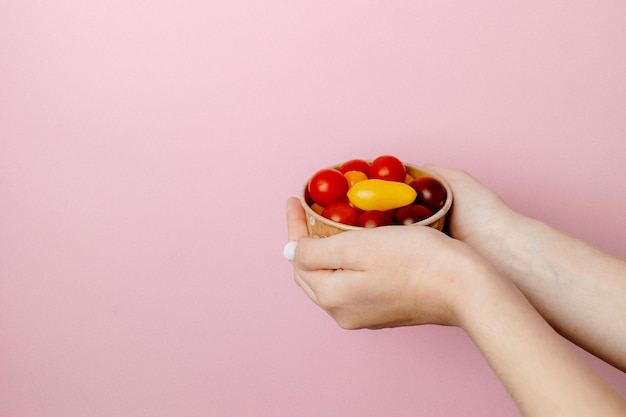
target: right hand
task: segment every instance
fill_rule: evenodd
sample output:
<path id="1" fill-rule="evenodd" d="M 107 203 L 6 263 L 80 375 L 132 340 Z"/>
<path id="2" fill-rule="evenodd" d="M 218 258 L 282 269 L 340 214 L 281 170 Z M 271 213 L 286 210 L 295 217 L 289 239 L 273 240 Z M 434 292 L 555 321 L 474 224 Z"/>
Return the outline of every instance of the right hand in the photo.
<path id="1" fill-rule="evenodd" d="M 516 219 L 521 216 L 510 208 L 502 199 L 466 172 L 434 165 L 424 167 L 445 178 L 452 190 L 454 199 L 452 208 L 447 219 L 447 227 L 451 236 L 468 244 L 492 262 L 497 260 L 493 259 L 503 246 L 508 230 L 513 227 Z"/>

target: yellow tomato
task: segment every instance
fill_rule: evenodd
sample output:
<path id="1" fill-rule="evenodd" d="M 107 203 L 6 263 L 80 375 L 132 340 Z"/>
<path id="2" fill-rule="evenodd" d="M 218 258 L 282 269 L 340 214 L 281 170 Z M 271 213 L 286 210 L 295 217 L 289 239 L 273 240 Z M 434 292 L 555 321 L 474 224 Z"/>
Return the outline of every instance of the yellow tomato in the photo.
<path id="1" fill-rule="evenodd" d="M 353 205 L 362 210 L 378 210 L 383 211 L 390 210 L 412 204 L 417 195 L 416 191 L 409 185 L 401 182 L 376 179 L 369 179 L 358 182 L 350 188 L 347 194 L 350 201 Z"/>
<path id="2" fill-rule="evenodd" d="M 344 173 L 344 175 L 348 181 L 351 188 L 354 184 L 355 184 L 361 181 L 368 179 L 367 175 L 363 172 L 354 170 L 352 171 L 348 171 Z"/>

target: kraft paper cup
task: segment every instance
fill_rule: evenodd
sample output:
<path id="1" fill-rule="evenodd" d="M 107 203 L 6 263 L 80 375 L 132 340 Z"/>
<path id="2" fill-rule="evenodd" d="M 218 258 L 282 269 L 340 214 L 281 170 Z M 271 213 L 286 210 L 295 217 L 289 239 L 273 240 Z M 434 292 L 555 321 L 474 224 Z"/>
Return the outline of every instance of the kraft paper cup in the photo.
<path id="1" fill-rule="evenodd" d="M 308 195 L 307 187 L 309 182 L 308 179 L 302 190 L 300 197 L 301 203 L 305 211 L 308 231 L 310 237 L 321 238 L 328 237 L 345 231 L 365 229 L 362 227 L 348 225 L 336 222 L 324 217 L 319 214 L 311 207 L 312 201 Z M 443 231 L 447 215 L 452 205 L 453 199 L 452 191 L 446 181 L 441 177 L 433 172 L 421 167 L 414 165 L 404 163 L 405 167 L 408 174 L 415 178 L 425 177 L 424 176 L 433 178 L 439 182 L 444 188 L 446 192 L 446 200 L 442 208 L 431 216 L 418 222 L 407 225 L 402 225 L 398 227 L 428 226 Z M 338 169 L 339 165 L 330 167 Z"/>

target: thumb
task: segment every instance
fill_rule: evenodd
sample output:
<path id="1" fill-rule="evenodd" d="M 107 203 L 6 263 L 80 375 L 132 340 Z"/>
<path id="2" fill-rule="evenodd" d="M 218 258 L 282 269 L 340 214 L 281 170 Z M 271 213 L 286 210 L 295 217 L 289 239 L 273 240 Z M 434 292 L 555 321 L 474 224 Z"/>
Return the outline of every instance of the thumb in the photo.
<path id="1" fill-rule="evenodd" d="M 285 246 L 283 250 L 283 256 L 289 261 L 293 261 L 298 240 L 308 237 L 308 231 L 306 223 L 306 216 L 299 199 L 291 196 L 287 201 L 286 210 L 286 218 L 288 233 L 288 239 L 289 241 Z"/>

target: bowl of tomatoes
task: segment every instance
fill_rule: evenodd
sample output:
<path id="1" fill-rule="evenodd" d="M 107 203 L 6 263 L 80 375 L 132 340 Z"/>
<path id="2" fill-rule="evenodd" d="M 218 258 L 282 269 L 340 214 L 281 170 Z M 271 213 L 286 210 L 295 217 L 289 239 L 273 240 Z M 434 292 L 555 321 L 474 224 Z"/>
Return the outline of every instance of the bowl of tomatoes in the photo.
<path id="1" fill-rule="evenodd" d="M 426 168 L 404 162 L 392 155 L 383 155 L 371 160 L 363 159 L 353 159 L 317 171 L 308 179 L 303 188 L 300 199 L 306 214 L 309 236 L 323 238 L 345 231 L 385 226 L 428 226 L 443 231 L 446 216 L 452 205 L 453 197 L 450 187 L 444 179 Z"/>

